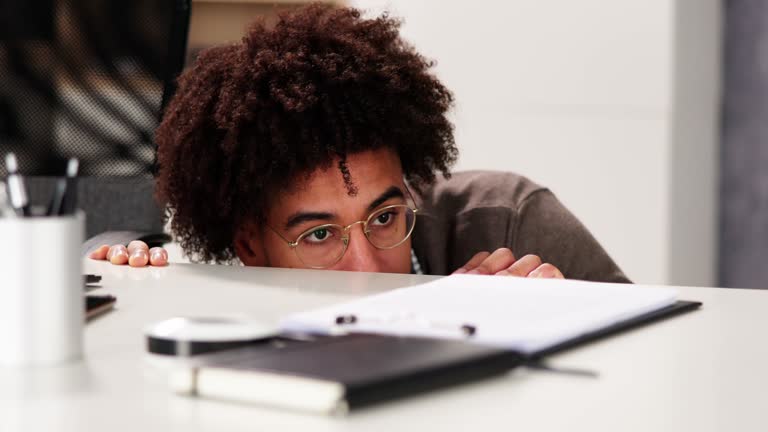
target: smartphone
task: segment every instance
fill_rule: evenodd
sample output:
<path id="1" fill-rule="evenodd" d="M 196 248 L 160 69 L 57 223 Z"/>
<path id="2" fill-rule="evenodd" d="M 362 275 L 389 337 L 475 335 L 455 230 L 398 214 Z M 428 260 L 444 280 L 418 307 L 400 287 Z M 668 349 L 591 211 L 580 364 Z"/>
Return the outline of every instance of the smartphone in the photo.
<path id="1" fill-rule="evenodd" d="M 116 297 L 109 295 L 86 295 L 85 299 L 86 321 L 110 311 L 114 306 L 116 302 Z"/>

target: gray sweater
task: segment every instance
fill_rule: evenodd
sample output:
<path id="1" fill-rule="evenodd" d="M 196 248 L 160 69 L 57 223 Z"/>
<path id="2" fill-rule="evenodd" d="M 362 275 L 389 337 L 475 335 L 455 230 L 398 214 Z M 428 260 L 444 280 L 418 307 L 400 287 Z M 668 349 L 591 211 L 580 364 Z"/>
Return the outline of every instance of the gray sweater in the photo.
<path id="1" fill-rule="evenodd" d="M 413 235 L 412 247 L 425 273 L 437 275 L 449 274 L 467 262 L 476 253 L 506 247 L 511 249 L 517 258 L 531 253 L 540 256 L 542 260 L 558 267 L 567 278 L 603 282 L 630 282 L 619 268 L 591 234 L 557 199 L 551 191 L 532 182 L 524 177 L 510 173 L 479 171 L 455 172 L 450 180 L 439 179 L 436 184 L 421 191 L 413 191 L 419 213 Z"/>

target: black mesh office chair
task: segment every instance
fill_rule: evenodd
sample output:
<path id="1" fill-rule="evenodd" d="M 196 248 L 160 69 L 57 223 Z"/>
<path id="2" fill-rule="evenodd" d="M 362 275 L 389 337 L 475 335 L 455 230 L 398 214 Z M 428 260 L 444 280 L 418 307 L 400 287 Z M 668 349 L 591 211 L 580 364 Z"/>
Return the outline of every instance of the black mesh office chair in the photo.
<path id="1" fill-rule="evenodd" d="M 191 0 L 0 0 L 0 153 L 15 152 L 19 160 L 20 171 L 27 176 L 31 204 L 45 206 L 53 190 L 52 177 L 64 174 L 66 158 L 77 157 L 80 161 L 79 205 L 87 214 L 87 237 L 107 231 L 132 231 L 131 236 L 162 232 L 162 211 L 153 200 L 153 174 L 155 159 L 153 136 L 165 104 L 173 93 L 175 80 L 184 65 Z M 0 170 L 0 178 L 6 174 L 4 165 Z"/>

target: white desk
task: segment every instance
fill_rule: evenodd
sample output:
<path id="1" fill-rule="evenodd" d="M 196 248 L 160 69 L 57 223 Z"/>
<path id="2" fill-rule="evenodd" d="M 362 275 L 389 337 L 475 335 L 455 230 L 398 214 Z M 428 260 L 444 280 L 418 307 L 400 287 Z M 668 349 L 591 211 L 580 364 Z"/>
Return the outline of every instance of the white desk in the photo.
<path id="1" fill-rule="evenodd" d="M 704 301 L 703 309 L 553 357 L 553 365 L 586 368 L 599 371 L 601 377 L 593 379 L 521 370 L 499 378 L 380 405 L 344 418 L 327 418 L 250 406 L 178 397 L 169 392 L 160 369 L 146 361 L 142 328 L 148 323 L 177 315 L 206 315 L 243 312 L 270 322 L 285 314 L 431 279 L 425 276 L 371 274 L 174 264 L 165 268 L 134 269 L 89 261 L 85 271 L 103 275 L 103 290 L 118 296 L 118 309 L 86 325 L 86 362 L 59 368 L 21 371 L 0 368 L 0 431 L 252 431 L 275 430 L 283 431 L 522 430 L 579 431 L 768 431 L 768 291 L 697 288 L 681 288 L 682 298 Z"/>

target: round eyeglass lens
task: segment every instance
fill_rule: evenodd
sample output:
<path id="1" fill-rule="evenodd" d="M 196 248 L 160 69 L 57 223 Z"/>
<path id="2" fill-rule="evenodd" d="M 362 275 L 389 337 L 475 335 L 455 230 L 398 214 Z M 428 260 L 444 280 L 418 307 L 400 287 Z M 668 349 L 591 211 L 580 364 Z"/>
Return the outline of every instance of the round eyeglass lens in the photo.
<path id="1" fill-rule="evenodd" d="M 321 268 L 330 266 L 334 264 L 344 252 L 346 246 L 343 241 L 343 231 L 342 227 L 335 225 L 325 225 L 306 232 L 299 238 L 296 253 L 304 264 L 310 267 Z"/>
<path id="2" fill-rule="evenodd" d="M 374 246 L 384 249 L 396 247 L 404 241 L 411 233 L 415 224 L 415 212 L 406 205 L 398 206 L 386 207 L 370 215 L 367 221 L 367 230 L 366 234 L 369 240 Z"/>

